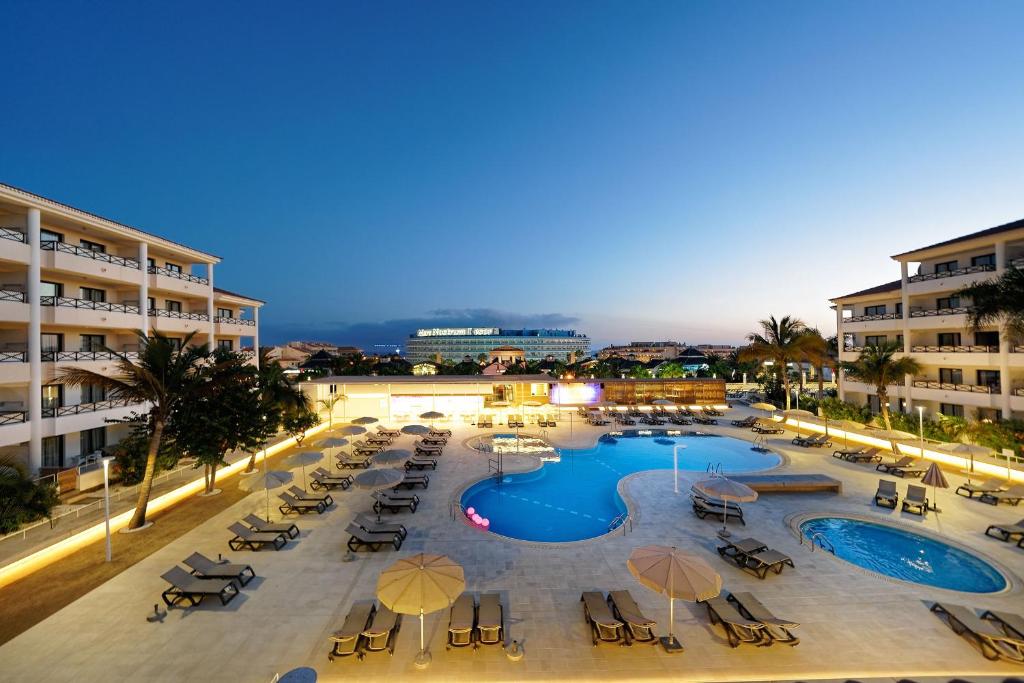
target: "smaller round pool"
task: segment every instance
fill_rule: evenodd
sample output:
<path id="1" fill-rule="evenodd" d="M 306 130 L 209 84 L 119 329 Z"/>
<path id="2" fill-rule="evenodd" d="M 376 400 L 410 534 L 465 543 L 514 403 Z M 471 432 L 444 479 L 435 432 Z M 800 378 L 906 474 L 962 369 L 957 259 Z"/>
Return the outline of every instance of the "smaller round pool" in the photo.
<path id="1" fill-rule="evenodd" d="M 897 579 L 945 589 L 976 593 L 989 593 L 1003 590 L 1007 584 L 1005 577 L 991 565 L 973 554 L 929 537 L 887 525 L 843 517 L 820 517 L 800 523 L 800 531 L 805 538 L 822 537 L 833 546 L 837 557 L 863 568 Z"/>

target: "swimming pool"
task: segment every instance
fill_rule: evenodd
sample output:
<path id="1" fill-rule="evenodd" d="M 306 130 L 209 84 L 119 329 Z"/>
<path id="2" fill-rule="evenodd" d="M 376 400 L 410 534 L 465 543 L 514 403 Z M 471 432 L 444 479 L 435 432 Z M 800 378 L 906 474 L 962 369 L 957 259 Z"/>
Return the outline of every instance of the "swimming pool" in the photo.
<path id="1" fill-rule="evenodd" d="M 727 437 L 684 435 L 672 430 L 634 430 L 601 440 L 594 448 L 582 450 L 560 450 L 546 460 L 540 469 L 523 474 L 506 474 L 500 483 L 492 478 L 474 484 L 462 494 L 461 504 L 490 520 L 490 531 L 521 540 L 552 542 L 574 541 L 603 535 L 623 522 L 619 517 L 626 512 L 626 506 L 616 490 L 619 480 L 635 472 L 673 468 L 673 445 L 686 445 L 685 450 L 680 451 L 679 464 L 681 470 L 704 472 L 709 467 L 720 467 L 723 472 L 757 471 L 775 467 L 782 461 L 778 454 L 753 452 L 748 442 Z"/>
<path id="2" fill-rule="evenodd" d="M 988 593 L 1003 590 L 1007 584 L 1005 577 L 991 565 L 975 555 L 932 538 L 888 525 L 841 517 L 820 517 L 800 523 L 800 531 L 807 539 L 819 533 L 834 547 L 836 556 L 860 567 L 897 579 L 940 588 L 976 593 Z"/>

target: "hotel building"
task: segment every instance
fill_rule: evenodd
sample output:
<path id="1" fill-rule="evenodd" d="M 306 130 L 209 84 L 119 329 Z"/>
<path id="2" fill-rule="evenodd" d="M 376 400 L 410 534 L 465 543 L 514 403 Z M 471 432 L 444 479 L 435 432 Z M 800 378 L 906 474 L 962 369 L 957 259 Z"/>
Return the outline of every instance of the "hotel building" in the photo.
<path id="1" fill-rule="evenodd" d="M 655 360 L 670 360 L 676 358 L 687 348 L 685 344 L 673 341 L 637 341 L 622 345 L 610 345 L 598 351 L 597 358 L 603 360 L 614 357 L 639 361 L 645 363 Z"/>
<path id="2" fill-rule="evenodd" d="M 476 360 L 480 354 L 488 355 L 491 351 L 500 347 L 514 347 L 523 351 L 527 360 L 541 360 L 550 355 L 559 360 L 565 360 L 571 355 L 584 356 L 590 352 L 590 338 L 574 330 L 552 329 L 509 329 L 485 327 L 486 328 L 439 328 L 419 329 L 409 337 L 406 343 L 406 357 L 414 363 L 438 358 L 459 361 L 466 356 Z"/>
<path id="3" fill-rule="evenodd" d="M 833 299 L 837 316 L 838 338 L 844 342 L 839 357 L 845 361 L 854 361 L 865 346 L 894 342 L 923 366 L 918 376 L 909 376 L 889 390 L 892 407 L 908 413 L 923 405 L 926 413 L 985 418 L 1024 418 L 1024 346 L 1013 346 L 995 324 L 973 331 L 968 324 L 971 301 L 958 298 L 955 293 L 965 286 L 999 276 L 1010 266 L 1024 267 L 1024 220 L 1020 220 L 893 256 L 900 265 L 900 279 Z M 843 378 L 840 384 L 840 398 L 880 410 L 874 387 Z"/>
<path id="4" fill-rule="evenodd" d="M 218 257 L 10 186 L 0 184 L 0 453 L 23 460 L 32 472 L 51 474 L 84 464 L 125 435 L 128 426 L 108 423 L 146 410 L 145 404 L 128 405 L 108 399 L 98 387 L 66 388 L 56 379 L 61 370 L 74 365 L 103 373 L 116 372 L 115 357 L 105 347 L 131 356 L 139 351 L 135 330 L 158 331 L 175 339 L 196 331 L 195 341 L 230 349 L 258 348 L 258 311 L 262 301 L 214 287 L 214 266 L 220 261 Z"/>

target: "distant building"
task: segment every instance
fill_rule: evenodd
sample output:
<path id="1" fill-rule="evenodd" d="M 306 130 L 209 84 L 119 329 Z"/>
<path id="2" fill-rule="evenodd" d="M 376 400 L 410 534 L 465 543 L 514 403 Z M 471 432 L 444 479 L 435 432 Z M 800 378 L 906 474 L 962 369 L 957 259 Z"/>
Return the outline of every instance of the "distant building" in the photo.
<path id="1" fill-rule="evenodd" d="M 406 345 L 407 356 L 411 362 L 434 359 L 438 356 L 444 359 L 458 359 L 468 355 L 474 359 L 481 355 L 489 359 L 489 353 L 499 347 L 510 346 L 521 350 L 527 360 L 540 360 L 550 355 L 560 359 L 568 358 L 570 354 L 588 354 L 591 340 L 585 335 L 574 330 L 556 329 L 526 329 L 478 328 L 439 328 L 419 329 L 408 338 Z"/>
<path id="2" fill-rule="evenodd" d="M 523 349 L 508 345 L 495 348 L 488 352 L 487 358 L 492 361 L 496 360 L 506 366 L 513 363 L 525 361 L 526 357 Z"/>
<path id="3" fill-rule="evenodd" d="M 707 356 L 716 356 L 720 358 L 724 358 L 729 356 L 738 349 L 736 346 L 724 344 L 699 344 L 693 347 Z"/>
<path id="4" fill-rule="evenodd" d="M 625 345 L 611 345 L 600 350 L 596 356 L 600 360 L 615 357 L 647 363 L 652 360 L 670 360 L 675 358 L 687 347 L 683 343 L 672 341 L 642 341 L 640 342 L 631 342 Z"/>
<path id="5" fill-rule="evenodd" d="M 284 346 L 275 346 L 270 348 L 267 353 L 267 360 L 271 362 L 275 362 L 281 367 L 285 369 L 296 368 L 305 361 L 311 354 L 286 345 Z"/>

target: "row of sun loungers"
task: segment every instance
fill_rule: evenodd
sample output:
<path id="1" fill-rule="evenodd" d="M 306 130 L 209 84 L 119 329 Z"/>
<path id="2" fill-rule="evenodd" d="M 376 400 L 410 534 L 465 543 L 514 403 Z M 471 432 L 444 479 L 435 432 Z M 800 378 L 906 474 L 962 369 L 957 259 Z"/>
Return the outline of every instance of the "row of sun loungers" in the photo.
<path id="1" fill-rule="evenodd" d="M 990 610 L 983 612 L 980 616 L 972 609 L 959 605 L 948 603 L 934 603 L 930 609 L 934 613 L 943 618 L 954 632 L 971 640 L 981 651 L 984 656 L 991 660 L 1003 660 L 1024 663 L 1024 618 L 1014 614 Z"/>
<path id="2" fill-rule="evenodd" d="M 851 462 L 864 463 L 877 462 L 881 463 L 883 457 L 880 449 L 872 447 L 868 448 L 863 448 L 848 450 L 837 450 L 832 453 L 833 457 Z"/>
<path id="3" fill-rule="evenodd" d="M 912 484 L 908 486 L 906 495 L 903 500 L 901 510 L 915 514 L 924 515 L 929 508 L 929 500 L 927 496 L 927 491 L 924 487 Z M 873 502 L 880 507 L 888 507 L 895 510 L 899 501 L 899 495 L 896 489 L 896 482 L 888 480 L 880 480 Z"/>
<path id="4" fill-rule="evenodd" d="M 989 481 L 975 483 L 968 482 L 958 487 L 954 493 L 973 499 L 975 495 L 979 495 L 979 500 L 994 505 L 1005 503 L 1016 506 L 1024 499 L 1024 484 L 1018 484 L 1008 485 L 1004 483 Z"/>
<path id="5" fill-rule="evenodd" d="M 723 558 L 733 561 L 740 568 L 753 574 L 763 580 L 770 571 L 780 575 L 785 566 L 796 568 L 792 559 L 780 551 L 769 549 L 767 545 L 757 539 L 747 538 L 732 542 L 717 548 L 719 553 Z"/>
<path id="6" fill-rule="evenodd" d="M 395 638 L 401 626 L 401 615 L 395 613 L 383 605 L 377 606 L 371 601 L 356 602 L 350 610 L 341 628 L 329 637 L 333 647 L 328 657 L 332 662 L 337 657 L 356 655 L 359 660 L 363 659 L 366 653 L 387 651 L 389 655 L 393 655 Z"/>
<path id="7" fill-rule="evenodd" d="M 831 447 L 832 443 L 827 435 L 819 435 L 805 436 L 799 435 L 792 439 L 792 444 L 804 447 L 815 447 L 819 448 L 824 447 Z"/>
<path id="8" fill-rule="evenodd" d="M 751 428 L 751 431 L 761 434 L 783 434 L 785 430 L 781 423 L 758 419 L 755 422 Z"/>
<path id="9" fill-rule="evenodd" d="M 478 604 L 472 593 L 467 592 L 459 596 L 450 609 L 447 641 L 447 649 L 470 646 L 475 649 L 481 645 L 504 644 L 504 613 L 499 594 L 489 593 L 480 595 Z"/>

